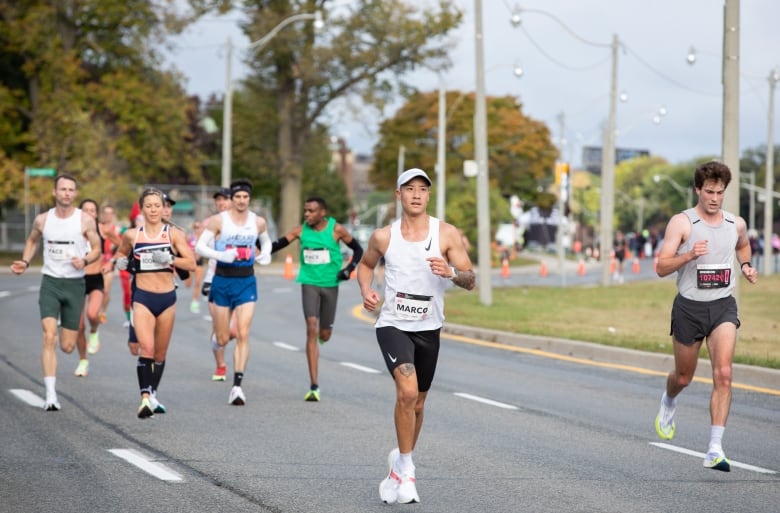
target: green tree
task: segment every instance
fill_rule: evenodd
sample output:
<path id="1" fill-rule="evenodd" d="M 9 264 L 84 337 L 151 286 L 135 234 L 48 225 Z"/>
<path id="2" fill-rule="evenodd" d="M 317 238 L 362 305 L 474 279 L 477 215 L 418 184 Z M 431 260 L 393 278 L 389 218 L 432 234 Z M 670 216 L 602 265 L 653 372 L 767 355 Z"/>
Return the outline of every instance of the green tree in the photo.
<path id="1" fill-rule="evenodd" d="M 487 101 L 489 164 L 490 184 L 506 197 L 516 194 L 532 203 L 546 199 L 539 196 L 538 187 L 540 183 L 551 181 L 553 165 L 558 154 L 550 139 L 550 132 L 544 123 L 532 119 L 522 114 L 522 106 L 512 97 L 489 97 Z M 405 167 L 419 167 L 428 171 L 435 182 L 434 165 L 437 157 L 436 146 L 438 127 L 438 92 L 412 94 L 394 116 L 380 125 L 380 140 L 376 148 L 372 178 L 376 186 L 395 189 L 396 164 L 399 146 L 405 146 Z M 463 161 L 474 158 L 473 123 L 474 109 L 474 95 L 452 91 L 446 93 L 448 109 L 446 128 L 445 156 L 447 183 L 465 180 L 462 171 Z"/>
<path id="2" fill-rule="evenodd" d="M 294 23 L 278 33 L 261 52 L 253 52 L 250 61 L 255 72 L 247 82 L 261 84 L 273 97 L 276 116 L 269 119 L 278 123 L 275 135 L 277 178 L 280 184 L 280 231 L 286 231 L 300 222 L 302 188 L 306 150 L 317 132 L 317 122 L 334 100 L 350 95 L 361 98 L 366 105 L 376 107 L 380 112 L 397 91 L 407 87 L 402 77 L 420 66 L 429 64 L 441 66 L 445 61 L 448 44 L 444 37 L 461 22 L 462 15 L 451 0 L 438 0 L 436 7 L 419 7 L 403 0 L 357 0 L 348 6 L 333 7 L 325 0 L 248 0 L 243 3 L 248 20 L 242 26 L 250 40 L 255 41 L 266 35 L 285 18 L 301 12 L 323 11 L 326 28 L 317 35 L 311 22 Z"/>
<path id="3" fill-rule="evenodd" d="M 200 181 L 200 155 L 192 143 L 195 137 L 189 130 L 190 105 L 177 74 L 164 70 L 157 49 L 167 35 L 175 33 L 208 10 L 230 6 L 224 1 L 190 0 L 188 13 L 181 16 L 173 3 L 142 0 L 66 0 L 55 2 L 40 0 L 0 0 L 0 126 L 0 167 L 7 178 L 0 187 L 0 201 L 19 196 L 13 193 L 21 187 L 25 166 L 50 167 L 75 175 L 84 186 L 81 193 L 99 198 L 116 193 L 129 183 Z M 32 190 L 36 203 L 50 200 L 50 185 Z"/>

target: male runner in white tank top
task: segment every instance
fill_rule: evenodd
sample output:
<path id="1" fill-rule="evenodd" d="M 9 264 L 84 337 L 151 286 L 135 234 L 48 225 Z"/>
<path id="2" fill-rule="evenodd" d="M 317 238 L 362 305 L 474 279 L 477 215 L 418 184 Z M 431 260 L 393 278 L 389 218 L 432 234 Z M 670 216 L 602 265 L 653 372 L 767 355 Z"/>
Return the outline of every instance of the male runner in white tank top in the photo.
<path id="1" fill-rule="evenodd" d="M 236 345 L 234 349 L 234 379 L 227 403 L 241 407 L 247 402 L 242 387 L 242 383 L 250 353 L 249 333 L 257 299 L 257 287 L 253 264 L 269 265 L 271 258 L 271 241 L 267 233 L 266 219 L 249 210 L 252 188 L 252 184 L 247 180 L 240 179 L 232 181 L 230 189 L 232 208 L 210 218 L 196 245 L 198 255 L 218 261 L 210 291 L 210 300 L 214 302 L 213 319 L 218 345 L 224 347 L 230 340 L 230 321 L 232 312 L 236 313 Z M 258 237 L 264 250 L 257 255 L 255 251 L 255 242 Z"/>
<path id="2" fill-rule="evenodd" d="M 25 272 L 37 251 L 39 242 L 43 241 L 43 277 L 39 293 L 39 306 L 43 336 L 42 363 L 46 395 L 44 406 L 45 411 L 59 411 L 60 407 L 55 388 L 57 363 L 56 350 L 58 317 L 61 323 L 59 340 L 61 350 L 69 355 L 75 347 L 85 292 L 85 267 L 100 258 L 101 245 L 96 223 L 92 217 L 83 214 L 74 205 L 77 194 L 76 180 L 72 176 L 61 174 L 54 179 L 54 191 L 55 207 L 36 216 L 20 260 L 13 262 L 10 269 L 17 275 Z M 89 244 L 89 250 L 85 244 L 85 239 Z"/>
<path id="3" fill-rule="evenodd" d="M 719 162 L 711 161 L 698 166 L 694 174 L 694 184 L 698 199 L 697 205 L 673 216 L 667 226 L 657 265 L 657 273 L 661 278 L 676 272 L 678 292 L 673 304 L 671 316 L 671 331 L 676 367 L 668 375 L 659 413 L 655 421 L 656 432 L 661 439 L 671 440 L 675 433 L 674 415 L 677 395 L 691 383 L 696 369 L 700 347 L 705 338 L 712 366 L 713 388 L 710 401 L 711 435 L 708 449 L 704 462 L 704 467 L 729 472 L 730 464 L 722 449 L 722 438 L 731 405 L 732 362 L 739 324 L 736 300 L 731 294 L 737 278 L 734 273 L 736 252 L 736 266 L 750 283 L 756 283 L 757 271 L 751 266 L 751 250 L 744 219 L 721 209 L 725 191 L 732 177 L 729 167 Z"/>
<path id="4" fill-rule="evenodd" d="M 358 268 L 357 276 L 365 310 L 374 311 L 380 302 L 380 295 L 371 287 L 375 268 L 383 256 L 385 261 L 385 301 L 376 323 L 377 340 L 387 367 L 395 381 L 396 397 L 394 418 L 398 447 L 388 454 L 389 474 L 379 484 L 380 499 L 387 504 L 420 502 L 416 487 L 415 468 L 412 459 L 412 453 L 422 426 L 425 401 L 433 379 L 438 357 L 440 331 L 444 318 L 443 314 L 444 292 L 449 282 L 468 290 L 475 287 L 475 275 L 459 231 L 453 226 L 428 215 L 426 209 L 430 199 L 431 180 L 422 169 L 410 169 L 399 175 L 396 196 L 401 202 L 403 216 L 392 224 L 374 231 Z"/>

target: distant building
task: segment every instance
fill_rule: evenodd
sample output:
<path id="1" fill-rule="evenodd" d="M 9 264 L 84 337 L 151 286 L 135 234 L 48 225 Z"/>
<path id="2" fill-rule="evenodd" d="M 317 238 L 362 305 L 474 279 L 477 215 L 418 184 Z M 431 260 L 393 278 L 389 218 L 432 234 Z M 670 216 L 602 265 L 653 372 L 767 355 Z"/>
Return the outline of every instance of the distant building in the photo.
<path id="1" fill-rule="evenodd" d="M 584 146 L 582 152 L 582 162 L 583 168 L 589 172 L 600 176 L 602 164 L 602 148 L 599 146 Z M 641 149 L 616 148 L 615 155 L 615 164 L 637 157 L 650 156 L 649 150 Z"/>

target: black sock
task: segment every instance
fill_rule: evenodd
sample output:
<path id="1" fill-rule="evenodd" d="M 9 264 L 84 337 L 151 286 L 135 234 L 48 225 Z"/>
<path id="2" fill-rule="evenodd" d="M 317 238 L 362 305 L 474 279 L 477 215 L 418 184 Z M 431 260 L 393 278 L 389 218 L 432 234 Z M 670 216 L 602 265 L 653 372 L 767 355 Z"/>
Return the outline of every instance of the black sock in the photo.
<path id="1" fill-rule="evenodd" d="M 244 374 L 243 372 L 235 372 L 234 375 L 233 386 L 241 386 L 242 381 Z"/>
<path id="2" fill-rule="evenodd" d="M 165 365 L 165 361 L 160 362 L 153 362 L 152 369 L 152 377 L 153 375 L 152 383 L 153 389 L 155 392 L 158 388 L 164 369 Z"/>
<path id="3" fill-rule="evenodd" d="M 151 393 L 153 389 L 152 385 L 153 381 L 153 372 L 152 367 L 153 363 L 153 359 L 149 358 L 139 357 L 137 361 L 137 372 L 139 387 L 141 394 L 146 393 L 152 394 Z"/>
<path id="4" fill-rule="evenodd" d="M 310 389 L 313 390 L 318 390 L 318 384 L 311 384 Z"/>

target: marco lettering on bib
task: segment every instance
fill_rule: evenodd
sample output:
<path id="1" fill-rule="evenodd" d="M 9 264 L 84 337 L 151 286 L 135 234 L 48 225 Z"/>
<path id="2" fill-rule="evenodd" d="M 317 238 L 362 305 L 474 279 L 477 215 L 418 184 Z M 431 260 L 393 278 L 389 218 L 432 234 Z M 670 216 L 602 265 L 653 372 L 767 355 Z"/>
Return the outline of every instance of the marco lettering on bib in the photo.
<path id="1" fill-rule="evenodd" d="M 48 240 L 46 243 L 46 254 L 53 260 L 70 260 L 77 255 L 76 254 L 75 244 L 71 241 L 58 241 Z"/>
<path id="2" fill-rule="evenodd" d="M 430 308 L 431 306 L 432 296 L 418 295 L 399 292 L 396 294 L 395 309 L 396 316 L 400 319 L 407 320 L 423 320 L 429 317 Z"/>
<path id="3" fill-rule="evenodd" d="M 721 264 L 701 264 L 697 266 L 697 288 L 701 289 L 724 288 L 729 286 L 731 273 L 732 269 L 728 266 Z"/>
<path id="4" fill-rule="evenodd" d="M 324 248 L 304 248 L 303 253 L 304 263 L 308 264 L 317 265 L 328 264 L 331 262 L 329 249 Z"/>

